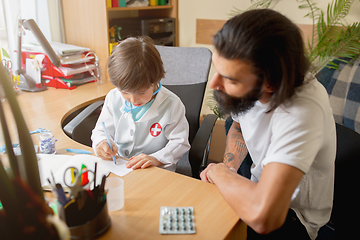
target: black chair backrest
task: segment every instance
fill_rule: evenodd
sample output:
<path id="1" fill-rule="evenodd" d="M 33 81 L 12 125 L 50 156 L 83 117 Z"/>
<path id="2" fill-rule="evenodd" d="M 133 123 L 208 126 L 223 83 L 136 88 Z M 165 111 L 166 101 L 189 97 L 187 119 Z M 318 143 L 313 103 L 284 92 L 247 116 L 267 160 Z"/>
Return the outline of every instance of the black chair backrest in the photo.
<path id="1" fill-rule="evenodd" d="M 202 104 L 211 64 L 211 51 L 206 48 L 175 47 L 157 46 L 156 47 L 160 53 L 163 62 L 165 71 L 166 71 L 165 76 L 161 81 L 164 86 L 180 97 L 186 108 L 186 117 L 189 123 L 189 141 L 191 144 L 199 127 L 199 121 Z M 97 108 L 95 112 L 92 112 L 95 110 L 84 111 L 77 116 L 76 119 L 70 120 L 76 116 L 71 116 L 65 123 L 69 122 L 64 128 L 65 133 L 70 137 L 83 144 L 91 147 L 91 132 L 95 125 L 100 111 L 102 101 L 95 103 Z"/>
<path id="2" fill-rule="evenodd" d="M 357 207 L 359 200 L 357 196 L 357 191 L 359 188 L 360 153 L 360 134 L 351 129 L 337 123 L 336 122 L 337 142 L 337 150 L 335 164 L 335 174 L 334 197 L 334 203 L 331 217 L 331 221 L 335 226 L 335 234 L 341 239 L 352 239 L 358 231 L 357 227 L 359 222 L 357 219 L 358 215 Z"/>
<path id="3" fill-rule="evenodd" d="M 189 141 L 191 144 L 199 127 L 199 121 L 202 104 L 211 64 L 211 52 L 208 48 L 190 47 L 178 47 L 156 46 L 162 58 L 165 70 L 165 77 L 161 81 L 164 86 L 180 97 L 186 108 L 186 117 L 189 123 L 190 130 L 189 135 Z"/>

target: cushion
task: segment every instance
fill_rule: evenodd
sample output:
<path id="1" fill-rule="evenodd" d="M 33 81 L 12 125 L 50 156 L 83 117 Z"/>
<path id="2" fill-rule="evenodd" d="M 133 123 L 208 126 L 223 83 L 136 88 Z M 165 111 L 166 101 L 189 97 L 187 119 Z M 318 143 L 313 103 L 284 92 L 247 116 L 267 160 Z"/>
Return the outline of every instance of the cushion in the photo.
<path id="1" fill-rule="evenodd" d="M 341 62 L 337 62 L 339 66 L 338 70 L 330 69 L 326 67 L 321 70 L 316 76 L 319 81 L 324 85 L 329 95 L 330 102 L 333 112 L 334 118 L 336 122 L 345 126 L 360 133 L 360 58 L 352 64 L 346 64 Z"/>

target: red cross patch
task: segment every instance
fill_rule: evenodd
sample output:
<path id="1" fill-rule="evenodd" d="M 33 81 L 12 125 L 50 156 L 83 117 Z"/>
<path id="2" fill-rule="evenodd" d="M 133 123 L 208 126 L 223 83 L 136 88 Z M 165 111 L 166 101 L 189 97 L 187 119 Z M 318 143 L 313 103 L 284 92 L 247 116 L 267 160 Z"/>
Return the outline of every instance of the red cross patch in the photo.
<path id="1" fill-rule="evenodd" d="M 155 137 L 159 136 L 162 130 L 162 128 L 160 124 L 158 123 L 154 123 L 150 128 L 150 132 L 151 136 Z"/>

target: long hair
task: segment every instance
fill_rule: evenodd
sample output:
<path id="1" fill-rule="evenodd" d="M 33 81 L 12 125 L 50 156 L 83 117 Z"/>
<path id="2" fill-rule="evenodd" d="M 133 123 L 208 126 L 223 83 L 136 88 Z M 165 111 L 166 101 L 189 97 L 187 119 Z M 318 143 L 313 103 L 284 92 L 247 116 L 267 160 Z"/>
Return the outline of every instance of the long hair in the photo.
<path id="1" fill-rule="evenodd" d="M 113 85 L 122 90 L 132 92 L 140 91 L 149 88 L 152 84 L 157 83 L 163 78 L 165 71 L 164 71 L 162 59 L 151 38 L 146 36 L 141 37 L 130 37 L 120 42 L 114 49 L 109 58 L 108 65 L 108 71 L 110 79 Z"/>
<path id="2" fill-rule="evenodd" d="M 268 9 L 258 9 L 244 12 L 228 20 L 221 30 L 213 37 L 214 46 L 220 56 L 230 60 L 237 59 L 246 62 L 252 66 L 254 73 L 260 82 L 268 84 L 274 91 L 270 100 L 270 108 L 269 112 L 288 100 L 295 94 L 295 88 L 301 85 L 310 66 L 310 63 L 305 55 L 303 40 L 299 28 L 287 18 L 278 12 Z"/>

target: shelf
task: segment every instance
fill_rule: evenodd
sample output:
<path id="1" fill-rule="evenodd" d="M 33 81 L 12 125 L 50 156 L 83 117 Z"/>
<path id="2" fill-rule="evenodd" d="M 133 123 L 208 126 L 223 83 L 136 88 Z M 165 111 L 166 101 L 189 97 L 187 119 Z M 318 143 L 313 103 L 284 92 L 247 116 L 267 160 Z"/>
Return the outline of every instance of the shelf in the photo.
<path id="1" fill-rule="evenodd" d="M 126 11 L 143 10 L 150 10 L 167 9 L 171 9 L 174 7 L 171 5 L 162 5 L 160 6 L 154 6 L 138 7 L 117 7 L 107 8 L 107 11 Z"/>

